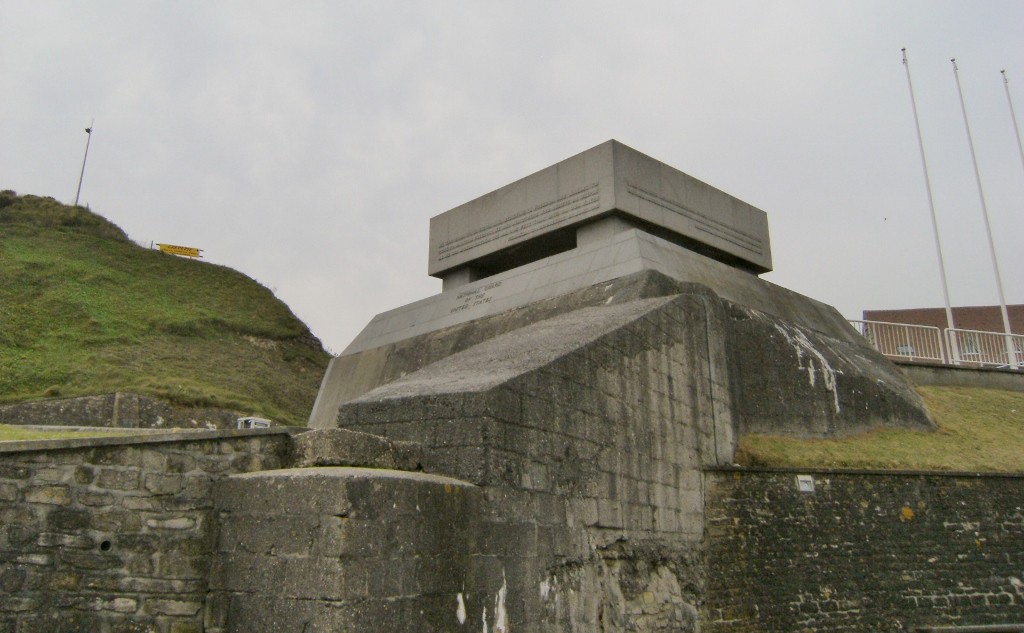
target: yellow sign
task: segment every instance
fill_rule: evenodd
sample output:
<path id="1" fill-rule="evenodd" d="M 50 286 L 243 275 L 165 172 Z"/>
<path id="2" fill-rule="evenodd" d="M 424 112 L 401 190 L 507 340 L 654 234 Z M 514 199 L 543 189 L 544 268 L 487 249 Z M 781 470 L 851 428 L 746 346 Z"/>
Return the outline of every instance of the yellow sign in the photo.
<path id="1" fill-rule="evenodd" d="M 175 255 L 200 258 L 201 249 L 189 247 L 167 244 L 158 244 L 159 250 L 162 252 Z"/>

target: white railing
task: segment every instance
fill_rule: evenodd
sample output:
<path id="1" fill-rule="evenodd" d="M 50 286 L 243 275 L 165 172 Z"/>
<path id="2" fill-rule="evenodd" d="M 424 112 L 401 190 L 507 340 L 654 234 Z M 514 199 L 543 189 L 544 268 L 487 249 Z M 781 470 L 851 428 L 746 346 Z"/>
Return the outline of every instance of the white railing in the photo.
<path id="1" fill-rule="evenodd" d="M 926 361 L 965 366 L 1006 368 L 1024 370 L 1024 335 L 950 328 L 941 331 L 938 327 L 874 321 L 850 320 L 851 324 L 882 354 L 894 360 L 909 361 Z"/>
<path id="2" fill-rule="evenodd" d="M 954 357 L 956 364 L 971 366 L 988 366 L 1014 368 L 1024 368 L 1024 335 L 1018 335 L 983 331 L 959 329 L 945 329 L 946 339 L 950 349 L 955 350 Z"/>
<path id="3" fill-rule="evenodd" d="M 944 363 L 946 357 L 939 328 L 932 326 L 925 326 L 872 321 L 849 320 L 851 324 L 882 354 L 893 359 L 912 361 L 931 361 Z"/>

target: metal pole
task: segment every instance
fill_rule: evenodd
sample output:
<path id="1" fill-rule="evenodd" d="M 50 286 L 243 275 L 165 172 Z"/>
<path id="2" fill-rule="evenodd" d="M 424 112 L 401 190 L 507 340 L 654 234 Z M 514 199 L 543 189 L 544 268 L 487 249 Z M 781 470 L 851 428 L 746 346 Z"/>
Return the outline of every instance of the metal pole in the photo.
<path id="1" fill-rule="evenodd" d="M 1024 144 L 1022 144 L 1021 136 L 1012 100 L 1005 69 L 1001 71 L 1008 102 L 1008 106 L 1010 111 L 1011 117 L 1022 165 L 1024 168 Z"/>
<path id="2" fill-rule="evenodd" d="M 903 62 L 906 72 L 919 148 L 924 174 L 928 201 L 933 232 L 938 259 L 948 327 L 951 330 L 955 328 L 948 289 L 947 279 L 941 245 L 931 185 L 921 131 L 915 97 L 912 84 L 906 48 L 902 48 Z M 949 361 L 955 364 L 959 364 L 959 355 L 955 338 L 950 337 Z"/>
<path id="3" fill-rule="evenodd" d="M 1022 164 L 1024 167 L 1024 145 L 1022 145 L 1020 132 L 1014 110 L 1005 70 L 1001 70 L 1001 74 L 1002 74 L 1012 121 L 1015 133 L 1015 137 L 1017 142 Z"/>
<path id="4" fill-rule="evenodd" d="M 1007 310 L 1003 290 L 1001 276 L 996 255 L 987 206 L 985 199 L 972 136 L 967 115 L 965 103 L 958 73 L 958 67 L 954 57 L 952 63 L 971 154 L 984 220 L 996 282 L 1004 328 L 1008 365 L 1013 367 L 1017 365 Z"/>
<path id="5" fill-rule="evenodd" d="M 87 142 L 81 170 L 75 199 L 74 206 L 78 206 L 80 192 L 82 184 L 90 142 L 91 140 L 91 135 L 94 123 L 94 118 L 89 127 L 85 128 L 87 135 Z"/>

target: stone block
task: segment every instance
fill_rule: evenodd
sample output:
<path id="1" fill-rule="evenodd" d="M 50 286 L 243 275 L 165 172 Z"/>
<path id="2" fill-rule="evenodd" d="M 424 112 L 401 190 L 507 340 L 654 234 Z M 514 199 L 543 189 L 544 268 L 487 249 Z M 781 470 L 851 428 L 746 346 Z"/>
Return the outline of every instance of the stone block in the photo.
<path id="1" fill-rule="evenodd" d="M 69 508 L 60 508 L 52 510 L 47 516 L 47 521 L 48 527 L 57 531 L 80 531 L 90 526 L 92 516 L 90 512 L 85 510 Z"/>
<path id="2" fill-rule="evenodd" d="M 0 463 L 0 479 L 27 479 L 32 476 L 32 472 L 28 467 L 20 465 L 14 464 Z"/>
<path id="3" fill-rule="evenodd" d="M 193 621 L 187 621 L 175 620 L 170 625 L 169 633 L 204 633 L 205 627 L 201 623 Z"/>
<path id="4" fill-rule="evenodd" d="M 101 552 L 84 550 L 62 549 L 59 554 L 59 558 L 62 563 L 75 569 L 84 571 L 103 570 L 108 570 L 120 568 L 122 564 L 120 557 L 110 552 Z"/>
<path id="5" fill-rule="evenodd" d="M 120 505 L 127 510 L 161 511 L 164 508 L 162 500 L 151 496 L 125 496 L 120 499 Z"/>
<path id="6" fill-rule="evenodd" d="M 184 479 L 183 475 L 163 473 L 145 473 L 143 484 L 144 489 L 154 494 L 174 494 L 180 492 L 184 486 Z"/>
<path id="7" fill-rule="evenodd" d="M 90 549 L 95 546 L 94 540 L 90 537 L 84 535 L 64 534 L 49 532 L 44 532 L 39 534 L 35 543 L 41 547 L 61 547 L 83 549 Z"/>
<path id="8" fill-rule="evenodd" d="M 0 501 L 6 502 L 15 501 L 19 498 L 19 488 L 16 484 L 7 482 L 0 482 Z"/>
<path id="9" fill-rule="evenodd" d="M 190 530 L 196 527 L 197 523 L 196 518 L 187 516 L 176 516 L 178 517 L 158 518 L 152 518 L 145 521 L 147 527 L 158 530 Z"/>
<path id="10" fill-rule="evenodd" d="M 397 441 L 366 433 L 345 429 L 330 429 L 306 432 L 294 439 L 295 465 L 299 467 L 326 466 L 349 466 L 382 468 L 402 470 L 418 470 L 422 460 L 422 448 L 418 443 Z"/>
<path id="11" fill-rule="evenodd" d="M 115 490 L 135 490 L 139 489 L 140 479 L 140 471 L 135 468 L 124 469 L 114 468 L 100 468 L 97 480 L 97 486 L 101 488 Z"/>
<path id="12" fill-rule="evenodd" d="M 73 471 L 62 468 L 40 468 L 35 470 L 33 478 L 35 483 L 60 483 L 67 480 Z"/>
<path id="13" fill-rule="evenodd" d="M 179 600 L 154 598 L 147 598 L 144 602 L 143 607 L 147 613 L 158 615 L 183 616 L 192 616 L 197 615 L 202 607 L 202 603 L 198 601 Z"/>
<path id="14" fill-rule="evenodd" d="M 65 506 L 71 503 L 71 498 L 69 487 L 65 485 L 44 485 L 27 487 L 24 491 L 25 502 L 51 505 Z"/>

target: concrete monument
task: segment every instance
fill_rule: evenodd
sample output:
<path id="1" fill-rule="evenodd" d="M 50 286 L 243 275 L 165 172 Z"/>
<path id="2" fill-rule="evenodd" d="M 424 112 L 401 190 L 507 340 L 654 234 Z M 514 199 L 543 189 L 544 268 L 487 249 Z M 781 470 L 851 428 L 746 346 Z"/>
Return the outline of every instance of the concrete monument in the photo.
<path id="1" fill-rule="evenodd" d="M 490 631 L 695 630 L 704 568 L 699 560 L 703 530 L 702 470 L 731 465 L 739 437 L 753 431 L 830 438 L 881 426 L 933 429 L 919 397 L 893 365 L 869 346 L 834 308 L 761 280 L 757 275 L 772 268 L 766 213 L 615 141 L 607 142 L 431 219 L 429 273 L 443 279 L 442 293 L 377 316 L 328 368 L 309 425 L 325 432 L 358 431 L 421 447 L 418 464 L 424 471 L 471 484 L 479 490 L 484 515 L 471 528 L 474 547 L 460 554 L 460 601 Z M 646 570 L 637 578 L 624 578 L 625 569 Z M 637 587 L 650 603 L 635 603 Z"/>

